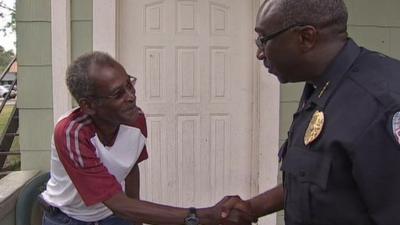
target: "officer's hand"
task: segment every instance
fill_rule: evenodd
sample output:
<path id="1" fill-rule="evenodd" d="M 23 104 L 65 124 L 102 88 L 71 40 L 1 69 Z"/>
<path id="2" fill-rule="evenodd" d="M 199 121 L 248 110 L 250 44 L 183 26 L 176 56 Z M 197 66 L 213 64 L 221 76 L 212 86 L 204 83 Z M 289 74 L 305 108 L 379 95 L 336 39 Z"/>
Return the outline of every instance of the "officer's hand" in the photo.
<path id="1" fill-rule="evenodd" d="M 223 225 L 244 224 L 251 224 L 251 222 L 257 222 L 257 219 L 254 214 L 251 207 L 250 203 L 246 201 L 244 201 L 238 196 L 227 196 L 223 199 L 227 199 L 226 198 L 228 199 L 222 203 L 221 214 L 221 222 Z"/>
<path id="2" fill-rule="evenodd" d="M 230 206 L 234 200 L 233 198 L 237 198 L 241 199 L 237 196 L 226 196 L 220 201 L 212 207 L 208 208 L 208 217 L 207 221 L 203 220 L 200 224 L 213 225 L 217 225 L 221 224 L 226 225 L 250 225 L 251 223 L 251 219 L 252 217 L 246 213 L 246 212 L 235 209 L 231 209 L 229 210 L 230 214 L 230 216 L 221 217 L 224 209 L 225 214 L 227 212 L 226 207 L 226 206 Z"/>

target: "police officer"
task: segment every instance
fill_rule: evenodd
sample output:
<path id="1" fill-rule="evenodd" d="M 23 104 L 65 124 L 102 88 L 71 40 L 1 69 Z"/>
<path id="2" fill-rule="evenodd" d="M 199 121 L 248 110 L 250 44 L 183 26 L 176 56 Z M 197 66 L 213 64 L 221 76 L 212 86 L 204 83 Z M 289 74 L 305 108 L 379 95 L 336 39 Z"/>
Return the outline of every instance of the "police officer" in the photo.
<path id="1" fill-rule="evenodd" d="M 282 162 L 283 184 L 245 201 L 238 198 L 227 201 L 222 217 L 229 216 L 230 209 L 234 208 L 251 213 L 257 218 L 284 208 L 286 225 L 329 225 L 333 224 L 347 225 L 400 224 L 400 62 L 375 52 L 360 47 L 346 35 L 347 13 L 345 5 L 342 0 L 266 0 L 259 9 L 255 30 L 258 35 L 256 42 L 258 48 L 257 57 L 264 62 L 270 73 L 275 74 L 281 83 L 305 81 L 306 82 L 298 109 L 294 116 L 286 141 L 279 151 L 279 157 Z"/>

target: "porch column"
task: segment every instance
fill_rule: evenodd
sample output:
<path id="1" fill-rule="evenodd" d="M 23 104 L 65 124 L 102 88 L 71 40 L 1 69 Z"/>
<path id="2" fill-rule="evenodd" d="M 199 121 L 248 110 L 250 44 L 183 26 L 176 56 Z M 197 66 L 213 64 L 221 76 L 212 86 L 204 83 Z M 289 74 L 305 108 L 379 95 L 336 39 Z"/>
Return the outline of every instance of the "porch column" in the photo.
<path id="1" fill-rule="evenodd" d="M 72 102 L 65 81 L 65 77 L 67 66 L 69 65 L 70 61 L 71 48 L 70 43 L 70 0 L 59 0 L 51 2 L 51 25 L 52 33 L 51 31 L 52 41 L 52 74 L 53 96 L 53 108 L 54 124 L 61 115 L 71 109 Z"/>
<path id="2" fill-rule="evenodd" d="M 116 0 L 94 0 L 93 3 L 93 50 L 101 51 L 106 52 L 115 58 L 117 54 L 117 21 L 117 14 L 116 16 L 117 9 L 117 5 Z"/>

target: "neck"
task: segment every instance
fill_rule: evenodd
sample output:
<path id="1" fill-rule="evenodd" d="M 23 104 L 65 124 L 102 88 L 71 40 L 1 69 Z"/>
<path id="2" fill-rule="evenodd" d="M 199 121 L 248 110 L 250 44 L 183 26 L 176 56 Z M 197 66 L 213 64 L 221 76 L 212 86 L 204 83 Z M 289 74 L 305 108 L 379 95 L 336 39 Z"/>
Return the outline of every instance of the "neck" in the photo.
<path id="1" fill-rule="evenodd" d="M 107 146 L 111 146 L 113 145 L 117 134 L 119 129 L 119 125 L 115 125 L 113 124 L 107 123 L 104 121 L 99 121 L 93 118 L 93 121 L 95 126 L 96 132 L 99 138 L 103 145 Z"/>
<path id="2" fill-rule="evenodd" d="M 313 71 L 309 71 L 310 76 L 311 78 L 309 81 L 311 82 L 320 78 L 329 66 L 337 56 L 347 42 L 347 39 L 340 39 L 335 40 L 330 40 L 325 43 L 325 44 L 320 46 L 319 51 L 315 52 L 315 56 L 310 58 L 309 65 L 314 65 L 312 66 L 307 67 Z"/>

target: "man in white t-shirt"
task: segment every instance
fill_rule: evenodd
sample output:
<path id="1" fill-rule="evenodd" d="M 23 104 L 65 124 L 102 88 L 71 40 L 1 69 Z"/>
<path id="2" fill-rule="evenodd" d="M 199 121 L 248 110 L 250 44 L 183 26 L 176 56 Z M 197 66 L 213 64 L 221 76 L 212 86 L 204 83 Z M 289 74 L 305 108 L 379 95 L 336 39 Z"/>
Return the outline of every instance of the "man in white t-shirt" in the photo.
<path id="1" fill-rule="evenodd" d="M 199 209 L 191 208 L 177 208 L 139 200 L 139 163 L 148 157 L 145 143 L 147 135 L 145 116 L 137 106 L 134 86 L 136 78 L 128 75 L 122 65 L 106 54 L 101 52 L 93 52 L 79 57 L 68 67 L 66 80 L 69 90 L 80 106 L 60 118 L 55 127 L 53 137 L 51 157 L 51 177 L 47 184 L 47 189 L 38 197 L 45 210 L 43 221 L 43 225 L 68 224 L 76 224 L 83 225 L 96 224 L 107 225 L 116 224 L 120 225 L 136 223 L 163 224 L 218 224 L 226 221 L 221 221 L 220 216 L 222 203 L 230 200 L 229 196 L 213 207 Z M 238 223 L 247 218 L 236 218 Z"/>

